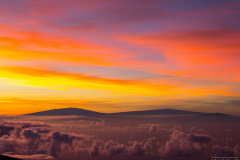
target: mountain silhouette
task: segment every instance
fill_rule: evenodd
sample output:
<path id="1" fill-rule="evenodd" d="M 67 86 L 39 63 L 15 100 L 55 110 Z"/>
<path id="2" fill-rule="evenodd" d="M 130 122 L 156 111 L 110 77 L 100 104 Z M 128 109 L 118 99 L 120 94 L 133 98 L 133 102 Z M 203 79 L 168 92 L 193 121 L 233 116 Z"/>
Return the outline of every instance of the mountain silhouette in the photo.
<path id="1" fill-rule="evenodd" d="M 137 111 L 121 112 L 116 113 L 112 113 L 112 115 L 188 115 L 197 114 L 201 114 L 201 112 L 183 111 L 185 110 L 168 109 L 159 109 L 155 110 L 149 110 Z"/>
<path id="2" fill-rule="evenodd" d="M 64 108 L 60 109 L 55 109 L 38 112 L 27 114 L 24 115 L 43 116 L 65 116 L 69 115 L 86 116 L 114 116 L 121 115 L 119 116 L 130 115 L 192 115 L 210 117 L 234 117 L 232 116 L 227 114 L 219 113 L 209 113 L 197 112 L 181 110 L 171 109 L 163 109 L 151 110 L 133 111 L 126 112 L 110 113 L 102 113 L 88 110 L 84 109 L 76 108 Z"/>
<path id="3" fill-rule="evenodd" d="M 24 115 L 44 116 L 65 116 L 69 115 L 86 116 L 95 116 L 104 115 L 104 113 L 101 113 L 93 111 L 83 109 L 75 108 L 63 108 L 59 109 L 55 109 L 49 110 L 38 112 L 27 114 Z"/>

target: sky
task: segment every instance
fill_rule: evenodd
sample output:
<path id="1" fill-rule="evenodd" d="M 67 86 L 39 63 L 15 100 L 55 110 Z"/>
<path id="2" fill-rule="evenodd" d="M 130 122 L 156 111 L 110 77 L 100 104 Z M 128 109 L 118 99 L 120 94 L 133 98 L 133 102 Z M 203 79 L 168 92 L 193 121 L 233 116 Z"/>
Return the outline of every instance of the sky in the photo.
<path id="1" fill-rule="evenodd" d="M 56 108 L 77 107 L 107 113 L 126 111 L 168 108 L 207 112 L 217 112 L 240 115 L 240 24 L 239 20 L 240 14 L 240 1 L 236 0 L 143 0 L 43 0 L 39 1 L 33 0 L 0 0 L 0 115 L 16 115 Z"/>

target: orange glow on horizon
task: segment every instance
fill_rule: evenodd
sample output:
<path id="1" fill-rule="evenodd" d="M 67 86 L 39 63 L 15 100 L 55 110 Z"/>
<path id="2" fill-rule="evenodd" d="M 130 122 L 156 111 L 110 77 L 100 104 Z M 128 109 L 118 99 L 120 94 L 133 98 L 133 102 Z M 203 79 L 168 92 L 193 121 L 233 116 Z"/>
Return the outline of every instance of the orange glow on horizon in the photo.
<path id="1" fill-rule="evenodd" d="M 99 2 L 64 1 L 60 3 L 54 1 L 27 1 L 23 0 L 15 3 L 2 2 L 0 25 L 0 100 L 0 114 L 20 114 L 32 111 L 40 111 L 48 108 L 72 106 L 80 107 L 76 103 L 87 102 L 84 107 L 94 110 L 99 110 L 97 103 L 92 106 L 91 102 L 99 101 L 103 111 L 108 112 L 121 111 L 135 109 L 143 104 L 150 109 L 154 106 L 161 106 L 163 100 L 168 102 L 196 98 L 211 97 L 214 102 L 218 100 L 227 107 L 232 106 L 231 112 L 235 111 L 240 92 L 240 36 L 239 25 L 235 18 L 239 12 L 232 8 L 212 8 L 204 3 L 202 12 L 197 8 L 190 10 L 194 5 L 179 6 L 179 11 L 174 9 L 174 4 L 165 3 L 157 8 L 154 2 L 140 2 L 130 8 L 128 2 L 107 2 L 106 6 Z M 117 9 L 120 3 L 125 6 L 121 11 Z M 59 104 L 51 101 L 54 100 L 64 100 Z M 23 99 L 28 102 L 22 101 L 18 103 L 15 99 Z M 9 101 L 3 101 L 7 97 Z M 40 99 L 46 101 L 40 103 Z M 31 109 L 31 105 L 36 107 Z"/>

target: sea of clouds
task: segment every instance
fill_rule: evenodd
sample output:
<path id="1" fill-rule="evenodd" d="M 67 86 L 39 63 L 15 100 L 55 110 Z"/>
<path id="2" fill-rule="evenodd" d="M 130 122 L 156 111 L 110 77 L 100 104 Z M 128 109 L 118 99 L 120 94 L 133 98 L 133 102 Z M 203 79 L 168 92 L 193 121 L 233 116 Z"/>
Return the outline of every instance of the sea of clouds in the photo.
<path id="1" fill-rule="evenodd" d="M 66 117 L 56 117 L 52 119 L 48 117 L 49 123 L 45 122 L 25 121 L 14 121 L 0 120 L 0 154 L 3 154 L 24 159 L 96 159 L 164 159 L 182 159 L 191 157 L 195 157 L 194 159 L 216 156 L 231 157 L 236 156 L 240 156 L 240 149 L 239 140 L 229 138 L 231 135 L 226 138 L 219 136 L 214 137 L 215 132 L 208 132 L 207 129 L 195 127 L 182 128 L 181 126 L 165 127 L 159 123 L 149 124 L 151 123 L 141 123 L 133 125 L 132 124 L 118 125 L 114 123 L 110 125 L 107 120 L 101 119 L 83 119 L 83 117 L 72 116 Z M 224 130 L 224 133 L 229 134 L 233 128 Z M 54 123 L 50 120 L 54 119 Z M 238 134 L 240 133 L 237 129 Z"/>

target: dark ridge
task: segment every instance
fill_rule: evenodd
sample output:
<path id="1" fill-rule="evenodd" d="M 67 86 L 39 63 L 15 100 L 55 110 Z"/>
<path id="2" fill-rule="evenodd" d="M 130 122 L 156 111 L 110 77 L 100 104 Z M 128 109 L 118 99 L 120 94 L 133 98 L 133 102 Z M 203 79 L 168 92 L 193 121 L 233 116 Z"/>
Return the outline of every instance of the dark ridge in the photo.
<path id="1" fill-rule="evenodd" d="M 93 111 L 83 109 L 75 108 L 64 108 L 60 109 L 54 109 L 45 111 L 37 112 L 28 114 L 24 114 L 27 115 L 44 116 L 65 116 L 69 115 L 86 116 L 91 116 L 104 115 L 104 113 L 101 113 Z"/>
<path id="2" fill-rule="evenodd" d="M 75 108 L 64 108 L 60 109 L 55 109 L 39 112 L 27 114 L 24 115 L 41 116 L 66 116 L 70 115 L 83 116 L 105 116 L 130 115 L 173 115 L 192 115 L 208 117 L 235 117 L 227 114 L 215 113 L 209 113 L 197 112 L 180 110 L 170 109 L 164 109 L 150 110 L 136 111 L 122 112 L 106 114 L 107 113 L 101 113 L 93 111 L 83 109 Z"/>
<path id="3" fill-rule="evenodd" d="M 0 160 L 21 160 L 21 159 L 10 157 L 2 155 L 0 155 Z"/>
<path id="4" fill-rule="evenodd" d="M 220 113 L 202 113 L 197 116 L 213 117 L 234 117 L 234 116 L 226 114 Z"/>
<path id="5" fill-rule="evenodd" d="M 183 115 L 198 114 L 203 114 L 205 113 L 198 112 L 186 111 L 182 110 L 168 109 L 158 109 L 156 110 L 148 110 L 138 111 L 122 112 L 116 113 L 112 113 L 112 115 Z"/>

